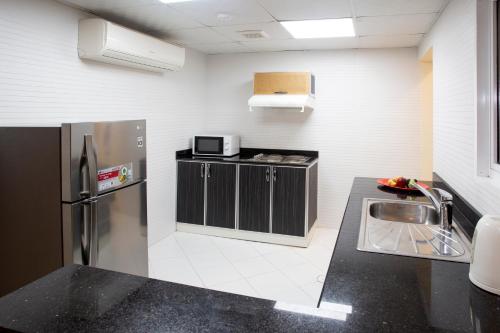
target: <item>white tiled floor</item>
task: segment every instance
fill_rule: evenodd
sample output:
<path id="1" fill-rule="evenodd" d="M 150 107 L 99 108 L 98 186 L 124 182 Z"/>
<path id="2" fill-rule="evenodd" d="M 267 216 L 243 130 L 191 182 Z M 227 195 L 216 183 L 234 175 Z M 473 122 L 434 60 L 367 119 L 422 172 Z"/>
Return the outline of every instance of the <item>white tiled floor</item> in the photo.
<path id="1" fill-rule="evenodd" d="M 149 257 L 150 277 L 163 280 L 228 292 L 305 305 L 315 306 L 318 301 L 338 233 L 336 229 L 316 228 L 309 248 L 293 247 L 177 232 L 149 248 Z"/>

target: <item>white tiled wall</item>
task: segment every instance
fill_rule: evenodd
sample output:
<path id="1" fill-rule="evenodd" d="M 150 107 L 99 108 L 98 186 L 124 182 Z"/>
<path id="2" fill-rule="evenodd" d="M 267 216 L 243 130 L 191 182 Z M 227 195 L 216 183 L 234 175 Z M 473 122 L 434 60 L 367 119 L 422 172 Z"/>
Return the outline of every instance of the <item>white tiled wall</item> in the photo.
<path id="1" fill-rule="evenodd" d="M 421 44 L 419 53 L 423 54 L 429 47 L 433 47 L 434 107 L 434 170 L 448 182 L 467 200 L 482 213 L 500 214 L 500 187 L 498 179 L 492 179 L 477 177 L 475 168 L 476 98 L 475 90 L 476 54 L 475 46 L 476 22 L 476 0 L 455 0 L 450 3 L 437 22 L 429 35 Z"/>
<path id="2" fill-rule="evenodd" d="M 1 0 L 0 5 L 0 126 L 18 124 L 41 124 L 77 121 L 111 120 L 141 118 L 147 119 L 148 157 L 148 194 L 149 240 L 151 244 L 165 237 L 174 230 L 175 174 L 174 151 L 188 147 L 190 136 L 202 127 L 202 115 L 205 109 L 205 99 L 206 59 L 204 55 L 188 51 L 186 65 L 182 71 L 159 74 L 99 63 L 81 61 L 77 55 L 77 23 L 80 18 L 85 17 L 84 13 L 50 0 Z"/>
<path id="3" fill-rule="evenodd" d="M 242 145 L 246 147 L 260 147 L 320 150 L 319 172 L 319 223 L 326 226 L 339 227 L 354 176 L 389 177 L 398 175 L 420 178 L 422 172 L 420 164 L 421 153 L 420 146 L 421 139 L 419 93 L 419 69 L 416 48 L 398 49 L 346 50 L 326 51 L 261 53 L 230 55 L 214 55 L 208 57 L 208 100 L 207 125 L 210 132 L 224 132 L 230 129 L 242 136 Z M 317 108 L 310 113 L 302 113 L 286 111 L 248 112 L 247 101 L 252 94 L 253 73 L 260 71 L 312 71 L 316 76 Z"/>
<path id="4" fill-rule="evenodd" d="M 338 227 L 354 176 L 388 177 L 398 175 L 421 178 L 422 172 L 419 162 L 421 156 L 420 141 L 419 70 L 417 64 L 417 53 L 414 48 L 270 53 L 207 56 L 188 50 L 186 67 L 181 71 L 160 74 L 80 60 L 77 55 L 77 21 L 86 14 L 50 0 L 1 0 L 0 8 L 0 125 L 19 124 L 44 124 L 71 121 L 107 120 L 133 118 L 146 118 L 148 122 L 148 203 L 150 244 L 158 241 L 174 230 L 175 174 L 174 151 L 188 147 L 190 135 L 200 131 L 226 132 L 232 131 L 242 135 L 244 147 L 257 147 L 311 149 L 320 151 L 319 219 L 322 225 Z M 311 70 L 317 76 L 317 109 L 311 113 L 302 114 L 291 112 L 247 112 L 247 99 L 252 95 L 252 76 L 254 71 L 281 71 Z"/>

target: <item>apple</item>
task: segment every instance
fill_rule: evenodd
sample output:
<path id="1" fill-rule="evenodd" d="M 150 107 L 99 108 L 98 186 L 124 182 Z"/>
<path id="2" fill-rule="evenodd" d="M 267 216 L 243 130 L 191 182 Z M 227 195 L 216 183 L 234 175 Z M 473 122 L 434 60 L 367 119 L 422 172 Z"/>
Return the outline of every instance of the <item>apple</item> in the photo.
<path id="1" fill-rule="evenodd" d="M 408 183 L 407 179 L 403 177 L 397 177 L 395 180 L 397 188 L 398 187 L 405 188 L 407 187 L 407 183 Z"/>

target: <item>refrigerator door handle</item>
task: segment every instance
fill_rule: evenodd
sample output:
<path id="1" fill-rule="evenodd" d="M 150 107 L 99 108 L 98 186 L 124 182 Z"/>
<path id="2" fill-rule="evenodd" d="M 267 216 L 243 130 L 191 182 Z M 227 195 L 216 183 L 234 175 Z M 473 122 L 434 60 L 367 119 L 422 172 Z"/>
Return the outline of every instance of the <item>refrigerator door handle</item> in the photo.
<path id="1" fill-rule="evenodd" d="M 82 260 L 83 265 L 89 265 L 90 261 L 90 248 L 91 226 L 91 208 L 89 202 L 84 202 L 82 205 L 82 212 L 83 216 L 82 220 L 80 240 L 81 244 Z"/>
<path id="2" fill-rule="evenodd" d="M 82 191 L 79 193 L 83 196 L 88 197 L 95 197 L 97 194 L 97 169 L 96 156 L 93 144 L 93 139 L 92 135 L 86 134 L 84 137 L 84 149 L 83 154 L 85 161 L 84 165 L 82 165 Z"/>
<path id="3" fill-rule="evenodd" d="M 97 252 L 98 250 L 97 245 L 98 241 L 97 224 L 97 201 L 87 201 L 83 203 L 83 223 L 81 237 L 82 260 L 84 265 L 95 266 L 97 265 Z"/>
<path id="4" fill-rule="evenodd" d="M 97 201 L 91 201 L 90 204 L 90 229 L 91 233 L 90 242 L 89 265 L 95 267 L 97 266 L 98 250 L 98 236 L 97 221 L 98 217 L 97 210 Z"/>

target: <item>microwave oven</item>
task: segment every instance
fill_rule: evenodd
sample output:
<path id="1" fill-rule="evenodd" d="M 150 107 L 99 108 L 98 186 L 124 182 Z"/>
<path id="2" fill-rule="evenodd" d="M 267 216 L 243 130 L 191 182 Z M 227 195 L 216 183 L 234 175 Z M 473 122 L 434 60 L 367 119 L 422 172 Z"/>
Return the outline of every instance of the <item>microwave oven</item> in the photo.
<path id="1" fill-rule="evenodd" d="M 192 151 L 193 155 L 198 155 L 221 156 L 228 157 L 236 155 L 240 153 L 240 137 L 235 135 L 195 135 L 193 138 L 193 146 Z"/>

